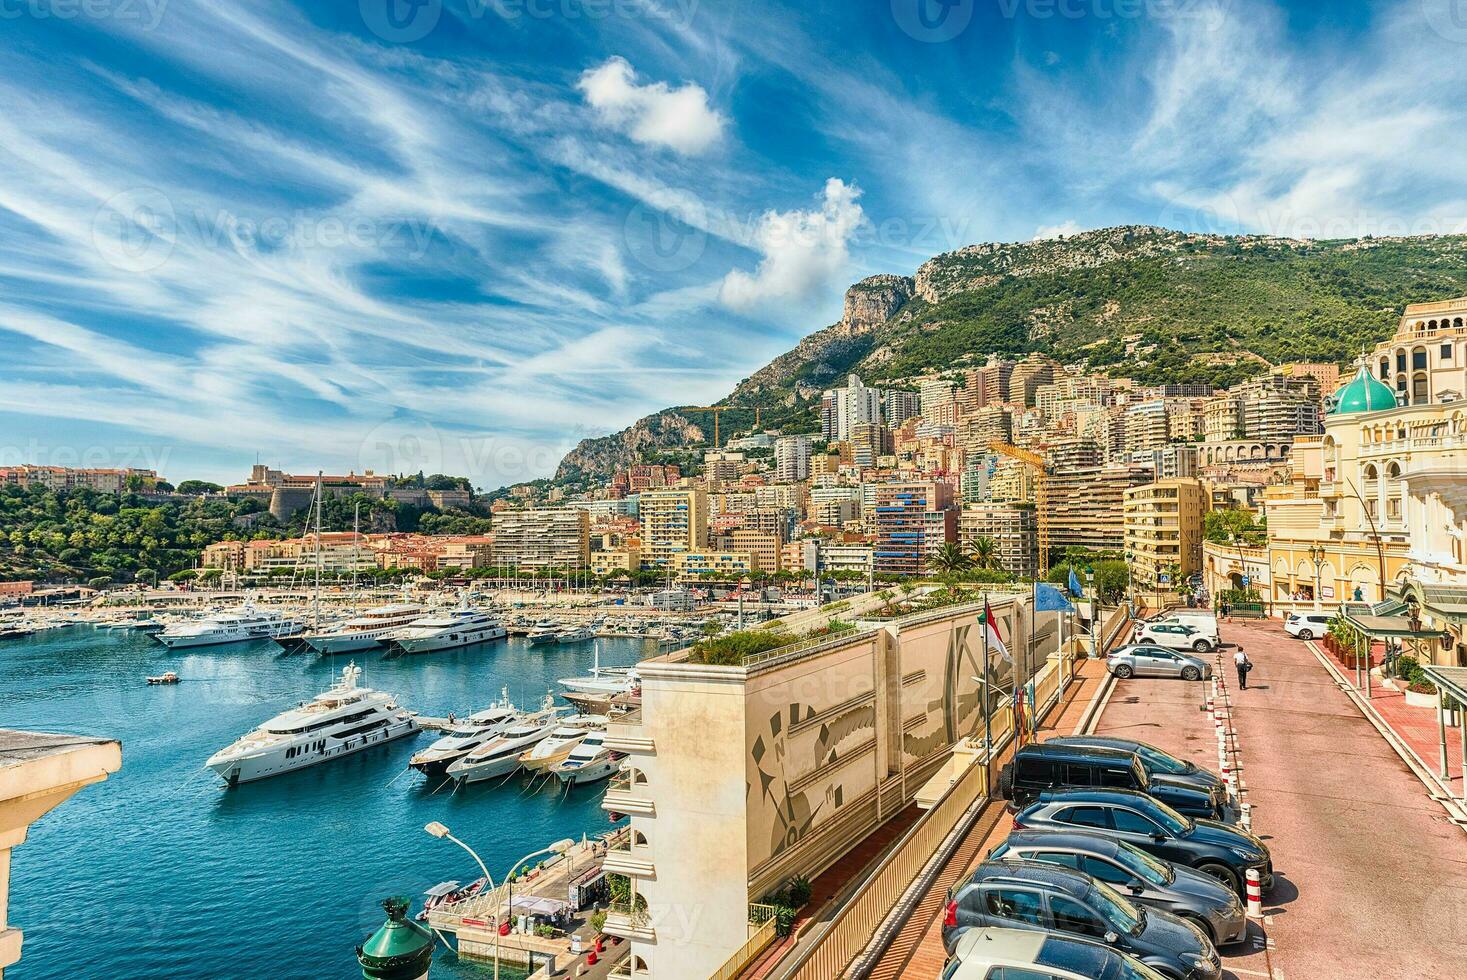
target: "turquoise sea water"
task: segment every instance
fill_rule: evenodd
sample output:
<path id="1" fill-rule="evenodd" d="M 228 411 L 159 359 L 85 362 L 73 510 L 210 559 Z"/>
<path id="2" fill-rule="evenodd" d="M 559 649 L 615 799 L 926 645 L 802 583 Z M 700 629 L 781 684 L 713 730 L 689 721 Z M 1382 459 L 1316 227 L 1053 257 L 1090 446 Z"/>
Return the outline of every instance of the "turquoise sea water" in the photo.
<path id="1" fill-rule="evenodd" d="M 139 633 L 73 627 L 0 643 L 0 727 L 107 736 L 122 740 L 124 768 L 104 783 L 87 788 L 32 827 L 28 842 L 14 851 L 10 921 L 25 932 L 22 960 L 6 980 L 257 977 L 314 980 L 359 977 L 352 949 L 384 920 L 378 900 L 394 894 L 412 895 L 416 911 L 424 889 L 444 879 L 472 880 L 479 875 L 467 853 L 423 833 L 424 823 L 440 820 L 478 851 L 498 879 L 520 857 L 557 839 L 610 829 L 599 802 L 603 786 L 533 791 L 518 776 L 508 783 L 433 793 L 422 777 L 404 768 L 411 753 L 434 737 L 428 733 L 305 771 L 226 790 L 202 765 L 210 754 L 272 715 L 327 688 L 349 657 L 284 656 L 273 643 L 260 643 L 172 652 Z M 402 705 L 430 717 L 476 710 L 496 699 L 503 685 L 521 708 L 536 705 L 559 678 L 588 672 L 594 654 L 591 642 L 532 646 L 517 638 L 453 652 L 389 660 L 379 653 L 357 654 L 366 686 L 395 693 Z M 598 641 L 603 665 L 627 665 L 656 652 L 656 645 L 621 639 Z M 434 978 L 488 977 L 489 970 L 459 961 L 440 944 Z M 172 669 L 184 679 L 174 687 L 146 687 L 143 677 Z"/>

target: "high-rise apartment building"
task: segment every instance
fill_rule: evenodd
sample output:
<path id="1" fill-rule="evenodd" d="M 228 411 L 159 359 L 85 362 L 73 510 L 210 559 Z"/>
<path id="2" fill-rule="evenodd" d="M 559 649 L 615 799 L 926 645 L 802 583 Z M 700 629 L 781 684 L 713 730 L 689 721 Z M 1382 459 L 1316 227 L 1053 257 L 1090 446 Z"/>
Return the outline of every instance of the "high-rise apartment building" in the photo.
<path id="1" fill-rule="evenodd" d="M 879 458 L 893 453 L 893 438 L 890 430 L 878 422 L 863 422 L 852 426 L 849 440 L 852 450 L 854 463 L 858 466 L 865 468 L 875 467 Z"/>
<path id="2" fill-rule="evenodd" d="M 785 543 L 785 534 L 748 528 L 738 528 L 731 533 L 733 553 L 748 556 L 753 571 L 771 573 L 780 571 L 782 567 L 782 550 Z"/>
<path id="3" fill-rule="evenodd" d="M 1204 515 L 1210 509 L 1211 493 L 1200 481 L 1191 477 L 1161 480 L 1130 488 L 1124 492 L 1124 543 L 1134 582 L 1141 588 L 1176 587 L 1181 579 L 1192 575 L 1202 568 Z"/>
<path id="4" fill-rule="evenodd" d="M 953 382 L 941 379 L 932 379 L 922 383 L 920 387 L 921 413 L 924 417 L 930 417 L 931 413 L 939 406 L 953 403 L 955 387 Z"/>
<path id="5" fill-rule="evenodd" d="M 1051 546 L 1057 550 L 1073 547 L 1118 552 L 1124 548 L 1124 513 L 1125 491 L 1152 481 L 1150 469 L 1121 465 L 1107 465 L 1102 467 L 1067 469 L 1056 468 L 1046 481 L 1046 501 L 1050 518 Z"/>
<path id="6" fill-rule="evenodd" d="M 1033 578 L 1037 576 L 1037 516 L 1034 507 L 989 503 L 964 504 L 959 519 L 960 543 L 965 553 L 971 557 L 975 552 L 977 539 L 984 538 L 991 540 L 995 547 L 995 559 L 1000 567 L 1020 578 Z"/>
<path id="7" fill-rule="evenodd" d="M 794 482 L 806 480 L 810 474 L 810 439 L 804 435 L 783 436 L 775 443 L 776 478 L 782 482 Z"/>
<path id="8" fill-rule="evenodd" d="M 926 571 L 928 560 L 945 544 L 957 541 L 957 523 L 951 483 L 927 482 L 881 484 L 875 487 L 874 521 L 877 540 L 875 551 L 875 569 L 878 574 L 918 575 Z"/>
<path id="9" fill-rule="evenodd" d="M 668 488 L 644 491 L 640 494 L 639 507 L 642 524 L 643 564 L 662 567 L 672 564 L 679 554 L 705 551 L 708 541 L 708 502 L 706 492 L 701 488 Z"/>
<path id="10" fill-rule="evenodd" d="M 822 437 L 828 441 L 849 439 L 852 426 L 863 423 L 879 423 L 881 419 L 881 392 L 877 389 L 866 387 L 857 375 L 850 375 L 846 387 L 825 392 L 822 401 Z"/>
<path id="11" fill-rule="evenodd" d="M 1199 449 L 1194 445 L 1174 444 L 1158 449 L 1151 452 L 1151 464 L 1157 480 L 1180 478 L 1188 478 L 1196 476 L 1199 464 Z"/>
<path id="12" fill-rule="evenodd" d="M 1312 435 L 1321 432 L 1321 400 L 1317 382 L 1311 376 L 1291 377 L 1279 374 L 1270 374 L 1244 383 L 1231 390 L 1239 402 L 1240 429 L 1244 440 L 1267 442 L 1288 442 L 1298 435 Z"/>
<path id="13" fill-rule="evenodd" d="M 1040 387 L 1054 382 L 1061 368 L 1057 361 L 1046 355 L 1036 353 L 1015 365 L 1009 381 L 1009 400 L 1031 408 L 1035 405 L 1037 392 Z"/>
<path id="14" fill-rule="evenodd" d="M 590 551 L 590 514 L 577 506 L 498 511 L 492 517 L 494 561 L 503 567 L 531 568 L 580 569 L 588 566 Z"/>
<path id="15" fill-rule="evenodd" d="M 894 428 L 899 426 L 908 419 L 922 415 L 921 395 L 916 392 L 892 389 L 882 391 L 883 418 L 886 424 Z"/>

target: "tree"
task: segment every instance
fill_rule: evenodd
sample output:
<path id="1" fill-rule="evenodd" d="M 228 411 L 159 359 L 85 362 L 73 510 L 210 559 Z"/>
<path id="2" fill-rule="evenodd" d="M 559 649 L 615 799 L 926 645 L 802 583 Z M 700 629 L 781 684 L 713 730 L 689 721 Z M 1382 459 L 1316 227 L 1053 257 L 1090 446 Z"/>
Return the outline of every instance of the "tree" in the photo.
<path id="1" fill-rule="evenodd" d="M 971 564 L 981 569 L 992 569 L 998 567 L 998 543 L 989 536 L 980 536 L 973 541 L 970 552 Z"/>
<path id="2" fill-rule="evenodd" d="M 185 480 L 178 485 L 177 492 L 186 495 L 220 494 L 223 490 L 222 485 L 200 480 Z"/>
<path id="3" fill-rule="evenodd" d="M 1124 561 L 1107 560 L 1096 563 L 1094 567 L 1094 584 L 1102 600 L 1113 604 L 1120 601 L 1125 595 L 1129 579 L 1129 567 Z"/>
<path id="4" fill-rule="evenodd" d="M 938 573 L 962 572 L 972 566 L 972 561 L 962 551 L 959 545 L 952 543 L 945 543 L 933 554 L 929 557 L 926 564 L 932 570 Z"/>

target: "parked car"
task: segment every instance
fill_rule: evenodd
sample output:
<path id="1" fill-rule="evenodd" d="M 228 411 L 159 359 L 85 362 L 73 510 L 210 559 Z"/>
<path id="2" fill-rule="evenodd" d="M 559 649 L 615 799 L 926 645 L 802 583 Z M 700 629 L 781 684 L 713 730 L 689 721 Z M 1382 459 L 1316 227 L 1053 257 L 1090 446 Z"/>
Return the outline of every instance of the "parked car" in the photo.
<path id="1" fill-rule="evenodd" d="M 1210 611 L 1192 610 L 1177 610 L 1152 619 L 1149 624 L 1180 625 L 1190 627 L 1203 637 L 1207 638 L 1214 646 L 1220 645 L 1221 639 L 1216 615 Z"/>
<path id="2" fill-rule="evenodd" d="M 1245 910 L 1240 898 L 1221 881 L 1193 869 L 1156 858 L 1123 841 L 1090 833 L 1072 832 L 1015 832 L 991 852 L 988 860 L 1020 860 L 1052 864 L 1077 869 L 1109 885 L 1141 904 L 1171 913 L 1200 927 L 1216 947 L 1241 942 L 1247 934 Z"/>
<path id="3" fill-rule="evenodd" d="M 998 788 L 1000 796 L 1006 799 L 1010 810 L 1016 812 L 1032 803 L 1045 791 L 1070 788 L 1083 789 L 1105 787 L 1133 790 L 1151 795 L 1182 812 L 1203 817 L 1217 817 L 1226 813 L 1228 800 L 1225 788 L 1220 785 L 1201 787 L 1189 779 L 1177 779 L 1164 775 L 1151 776 L 1136 752 L 1113 747 L 1098 747 L 1066 744 L 1058 739 L 1020 747 L 1013 760 L 1000 769 Z"/>
<path id="4" fill-rule="evenodd" d="M 1291 635 L 1302 640 L 1311 640 L 1327 633 L 1331 618 L 1330 614 L 1316 613 L 1289 613 L 1286 618 L 1284 628 Z"/>
<path id="5" fill-rule="evenodd" d="M 1173 755 L 1153 745 L 1132 739 L 1109 736 L 1087 735 L 1083 736 L 1065 736 L 1048 739 L 1046 744 L 1054 743 L 1082 747 L 1113 748 L 1136 753 L 1150 777 L 1164 776 L 1171 782 L 1194 785 L 1199 791 L 1210 793 L 1221 787 L 1226 793 L 1225 784 L 1219 775 Z"/>
<path id="6" fill-rule="evenodd" d="M 955 941 L 941 980 L 993 980 L 1012 977 L 1016 980 L 1164 980 L 1161 975 L 1132 957 L 1099 943 L 1059 934 L 1006 928 L 963 929 Z"/>
<path id="7" fill-rule="evenodd" d="M 1048 792 L 1014 817 L 1015 830 L 1078 830 L 1124 841 L 1153 856 L 1203 872 L 1224 883 L 1237 894 L 1243 896 L 1247 869 L 1258 869 L 1263 890 L 1272 888 L 1273 872 L 1269 850 L 1262 840 L 1246 831 L 1215 821 L 1185 817 L 1164 803 L 1142 793 L 1125 790 L 1098 789 Z"/>
<path id="8" fill-rule="evenodd" d="M 1202 653 L 1210 652 L 1217 644 L 1216 640 L 1211 638 L 1195 627 L 1180 623 L 1155 622 L 1140 624 L 1135 634 L 1135 643 L 1146 643 L 1179 650 L 1189 649 Z"/>
<path id="9" fill-rule="evenodd" d="M 1127 899 L 1110 886 L 1076 870 L 1044 863 L 1015 861 L 988 861 L 978 867 L 969 879 L 949 894 L 943 926 L 944 947 L 951 951 L 964 928 L 1004 927 L 1072 934 L 1103 943 L 1133 957 L 1165 976 L 1182 980 L 1221 980 L 1221 960 L 1211 942 L 1198 927 L 1164 911 L 1146 909 Z"/>
<path id="10" fill-rule="evenodd" d="M 1140 677 L 1177 677 L 1189 681 L 1209 679 L 1212 675 L 1211 664 L 1199 657 L 1155 645 L 1142 643 L 1119 648 L 1107 657 L 1107 668 L 1119 678 Z"/>

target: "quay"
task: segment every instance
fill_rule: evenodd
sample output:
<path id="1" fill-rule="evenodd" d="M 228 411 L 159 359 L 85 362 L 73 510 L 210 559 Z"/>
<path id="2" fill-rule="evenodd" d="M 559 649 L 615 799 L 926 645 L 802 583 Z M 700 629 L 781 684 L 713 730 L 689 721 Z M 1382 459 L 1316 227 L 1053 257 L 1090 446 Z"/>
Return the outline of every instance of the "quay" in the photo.
<path id="1" fill-rule="evenodd" d="M 563 854 L 555 855 L 514 882 L 500 883 L 495 890 L 437 908 L 429 913 L 428 924 L 439 936 L 455 936 L 458 955 L 464 959 L 491 962 L 495 959 L 533 970 L 547 966 L 546 976 L 560 975 L 568 964 L 594 950 L 599 939 L 604 947 L 595 958 L 607 968 L 628 951 L 627 943 L 600 934 L 590 922 L 605 893 L 606 855 L 628 843 L 628 829 L 622 828 L 594 838 L 585 838 Z M 551 935 L 538 935 L 536 928 L 551 925 Z M 510 925 L 507 933 L 501 923 Z"/>

